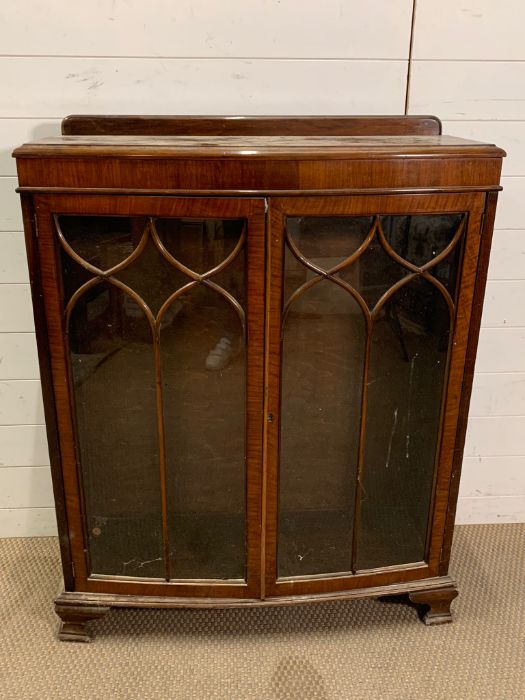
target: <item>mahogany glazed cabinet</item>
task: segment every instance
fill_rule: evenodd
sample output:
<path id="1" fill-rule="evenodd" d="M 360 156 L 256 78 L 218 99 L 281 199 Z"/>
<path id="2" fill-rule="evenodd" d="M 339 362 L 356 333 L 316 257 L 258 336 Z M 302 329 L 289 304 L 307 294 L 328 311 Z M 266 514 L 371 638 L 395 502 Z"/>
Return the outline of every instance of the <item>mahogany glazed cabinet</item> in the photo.
<path id="1" fill-rule="evenodd" d="M 65 585 L 55 605 L 62 622 L 60 639 L 89 640 L 86 624 L 114 607 L 255 606 L 399 595 L 407 596 L 430 624 L 448 622 L 456 588 L 448 569 L 465 432 L 503 151 L 492 145 L 443 136 L 436 117 L 70 117 L 63 121 L 63 136 L 27 144 L 15 150 L 22 201 Z"/>

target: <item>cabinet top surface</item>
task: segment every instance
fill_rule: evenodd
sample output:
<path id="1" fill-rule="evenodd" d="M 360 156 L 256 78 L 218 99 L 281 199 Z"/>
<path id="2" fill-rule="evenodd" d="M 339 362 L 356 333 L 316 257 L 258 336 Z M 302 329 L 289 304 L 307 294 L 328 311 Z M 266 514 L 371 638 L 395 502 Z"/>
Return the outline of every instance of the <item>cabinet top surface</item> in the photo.
<path id="1" fill-rule="evenodd" d="M 81 158 L 100 157 L 123 158 L 224 158 L 247 159 L 259 158 L 268 159 L 282 158 L 291 159 L 321 159 L 325 158 L 362 159 L 408 157 L 491 157 L 500 158 L 506 155 L 504 151 L 494 145 L 445 135 L 371 136 L 114 136 L 66 136 L 41 139 L 22 145 L 13 152 L 15 158 L 75 157 Z"/>

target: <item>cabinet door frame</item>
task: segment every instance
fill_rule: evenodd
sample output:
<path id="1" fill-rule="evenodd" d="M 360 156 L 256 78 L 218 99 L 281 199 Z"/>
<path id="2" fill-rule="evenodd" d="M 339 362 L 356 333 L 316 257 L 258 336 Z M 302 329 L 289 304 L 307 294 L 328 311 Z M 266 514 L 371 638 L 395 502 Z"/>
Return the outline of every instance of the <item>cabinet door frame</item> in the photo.
<path id="1" fill-rule="evenodd" d="M 91 593 L 178 597 L 183 598 L 243 599 L 260 597 L 262 443 L 265 267 L 265 202 L 263 198 L 215 198 L 142 195 L 38 194 L 33 199 L 35 222 L 33 246 L 38 246 L 38 256 L 32 254 L 32 263 L 38 266 L 33 294 L 43 299 L 44 323 L 40 317 L 37 324 L 40 353 L 50 354 L 52 387 L 46 398 L 46 414 L 56 416 L 58 452 L 53 472 L 60 475 L 61 483 L 55 483 L 55 493 L 65 493 L 66 522 L 59 521 L 59 534 L 62 542 L 69 540 L 74 578 L 66 582 L 66 589 Z M 150 216 L 208 218 L 242 218 L 247 220 L 246 305 L 246 493 L 246 581 L 213 579 L 169 580 L 99 575 L 90 575 L 88 568 L 85 515 L 77 456 L 73 409 L 64 324 L 62 284 L 58 257 L 59 247 L 53 217 L 57 214 L 112 216 Z M 162 524 L 166 527 L 165 509 Z M 163 499 L 165 504 L 167 497 L 164 489 Z"/>
<path id="2" fill-rule="evenodd" d="M 264 544 L 264 595 L 269 597 L 326 593 L 405 582 L 437 576 L 446 521 L 460 407 L 461 393 L 481 238 L 481 229 L 486 197 L 485 193 L 462 193 L 379 194 L 347 196 L 274 197 L 270 199 L 267 262 L 266 388 L 265 458 L 266 470 L 263 486 L 265 539 Z M 437 463 L 430 509 L 425 560 L 353 573 L 348 572 L 277 578 L 278 505 L 280 432 L 281 316 L 286 216 L 372 216 L 380 214 L 440 214 L 461 212 L 468 214 L 461 268 L 459 275 L 456 314 L 444 390 Z"/>

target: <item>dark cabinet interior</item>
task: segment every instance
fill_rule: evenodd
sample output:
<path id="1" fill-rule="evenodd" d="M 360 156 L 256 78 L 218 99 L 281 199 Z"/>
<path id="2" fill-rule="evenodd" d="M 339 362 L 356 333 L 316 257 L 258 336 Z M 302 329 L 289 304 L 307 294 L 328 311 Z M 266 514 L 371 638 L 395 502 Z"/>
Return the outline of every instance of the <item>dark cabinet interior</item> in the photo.
<path id="1" fill-rule="evenodd" d="M 459 475 L 502 153 L 493 146 L 440 136 L 440 123 L 436 118 L 248 118 L 230 135 L 223 120 L 71 117 L 64 121 L 65 134 L 103 133 L 107 136 L 67 136 L 24 146 L 16 151 L 22 198 L 66 591 L 55 601 L 64 639 L 88 639 L 85 624 L 113 606 L 258 605 L 403 594 L 424 605 L 428 624 L 450 621 L 450 603 L 457 593 L 448 566 Z"/>
<path id="2" fill-rule="evenodd" d="M 291 217 L 286 220 L 282 337 L 281 432 L 279 499 L 279 576 L 344 572 L 425 560 L 427 528 L 445 376 L 454 312 L 457 273 L 466 214 L 429 214 L 376 217 Z M 358 468 L 362 473 L 362 495 L 356 492 Z M 426 275 L 413 273 L 411 266 L 425 267 Z"/>
<path id="3" fill-rule="evenodd" d="M 246 319 L 246 222 L 241 219 L 193 219 L 136 217 L 60 216 L 55 219 L 61 242 L 61 271 L 66 300 L 66 327 L 83 487 L 91 573 L 174 579 L 245 579 L 245 449 Z M 164 549 L 159 461 L 164 463 L 169 546 Z M 110 278 L 102 276 L 112 269 Z"/>

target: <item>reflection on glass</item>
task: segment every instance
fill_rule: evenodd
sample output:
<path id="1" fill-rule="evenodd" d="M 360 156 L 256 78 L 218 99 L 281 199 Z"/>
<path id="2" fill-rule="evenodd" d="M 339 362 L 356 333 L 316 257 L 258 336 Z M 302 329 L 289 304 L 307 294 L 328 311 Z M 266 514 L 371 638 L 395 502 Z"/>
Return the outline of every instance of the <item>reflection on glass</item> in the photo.
<path id="1" fill-rule="evenodd" d="M 99 270 L 106 271 L 121 263 L 132 254 L 140 242 L 146 223 L 146 218 L 87 216 L 58 216 L 58 223 L 61 232 L 66 242 L 79 257 L 85 262 Z M 68 253 L 60 247 L 64 301 L 68 301 L 73 294 L 81 285 L 92 277 L 93 273 L 86 270 Z"/>
<path id="2" fill-rule="evenodd" d="M 381 223 L 386 240 L 395 252 L 410 263 L 419 267 L 424 265 L 443 252 L 452 240 L 461 222 L 463 214 L 431 214 L 433 215 L 396 216 L 381 217 Z"/>
<path id="3" fill-rule="evenodd" d="M 216 290 L 200 285 L 179 296 L 167 310 L 160 338 L 168 477 L 168 499 L 172 578 L 245 579 L 245 394 L 246 372 L 245 339 L 239 309 Z M 203 273 L 216 267 L 232 253 L 242 234 L 243 221 L 174 221 L 172 237 L 171 220 L 163 220 L 157 228 L 171 254 L 190 269 Z M 232 295 L 243 307 L 245 294 L 245 247 L 213 281 Z"/>
<path id="4" fill-rule="evenodd" d="M 362 387 L 362 362 L 366 329 L 359 305 L 348 292 L 335 283 L 318 278 L 318 282 L 295 298 L 290 305 L 283 328 L 278 547 L 278 573 L 280 577 L 350 570 L 361 391 Z M 291 292 L 315 276 L 287 250 L 285 264 L 285 288 Z M 352 251 L 338 235 L 330 252 L 345 259 Z M 357 249 L 363 232 L 356 226 L 350 228 L 353 235 L 347 243 Z M 300 224 L 293 230 L 299 247 L 303 238 Z M 329 267 L 334 265 L 317 254 L 316 264 Z M 309 235 L 313 230 L 310 224 L 306 229 Z"/>
<path id="5" fill-rule="evenodd" d="M 83 480 L 91 573 L 133 576 L 163 577 L 158 444 L 155 407 L 155 376 L 150 327 L 144 314 L 131 298 L 112 285 L 104 283 L 97 285 L 82 296 L 74 308 L 69 325 L 69 342 L 81 473 Z"/>
<path id="6" fill-rule="evenodd" d="M 122 262 L 131 255 L 140 242 L 147 221 L 146 217 L 94 216 L 62 216 L 58 217 L 60 229 L 66 241 L 76 254 L 89 264 L 103 271 L 110 269 Z"/>
<path id="7" fill-rule="evenodd" d="M 357 568 L 364 569 L 424 560 L 427 523 L 433 482 L 444 378 L 446 369 L 450 328 L 448 307 L 440 292 L 426 280 L 418 279 L 399 290 L 383 308 L 383 312 L 374 325 L 369 371 L 362 503 L 358 545 Z"/>
<path id="8" fill-rule="evenodd" d="M 71 309 L 68 335 L 80 463 L 85 501 L 91 573 L 146 577 L 165 577 L 162 536 L 159 433 L 154 338 L 159 336 L 161 381 L 166 455 L 169 543 L 172 578 L 245 578 L 245 336 L 243 322 L 245 303 L 245 245 L 234 260 L 208 279 L 221 288 L 215 290 L 191 276 L 216 269 L 242 241 L 244 220 L 195 219 L 148 219 L 144 217 L 59 217 L 59 226 L 66 241 L 81 260 L 61 249 L 62 283 L 66 304 L 86 281 L 97 279 L 97 272 L 82 268 L 82 260 L 103 271 L 123 262 L 141 245 L 140 255 L 107 279 L 82 292 Z M 155 331 L 151 327 L 164 304 L 178 290 L 182 291 L 164 307 Z M 144 301 L 152 313 L 151 324 L 134 294 Z M 153 232 L 175 261 L 161 253 Z M 117 286 L 125 283 L 129 293 Z M 178 269 L 177 262 L 191 270 Z"/>
<path id="9" fill-rule="evenodd" d="M 337 275 L 348 282 L 359 292 L 371 311 L 383 295 L 397 282 L 407 274 L 407 270 L 388 256 L 376 235 L 368 247 L 354 264 L 340 271 Z"/>
<path id="10" fill-rule="evenodd" d="M 432 490 L 443 393 L 451 327 L 449 309 L 441 292 L 429 282 L 419 277 L 397 290 L 382 307 L 373 324 L 369 372 L 363 476 L 363 496 L 357 548 L 357 570 L 420 561 L 425 559 L 426 535 Z M 386 239 L 396 253 L 418 267 L 428 264 L 451 243 L 461 223 L 461 214 L 380 217 Z M 432 274 L 442 282 L 454 300 L 461 246 L 456 246 L 443 261 L 432 268 Z M 398 280 L 410 272 L 398 265 Z M 366 275 L 358 291 L 366 295 Z M 370 276 L 374 276 L 374 266 L 370 263 Z"/>
<path id="11" fill-rule="evenodd" d="M 325 277 L 308 268 L 308 261 L 328 272 L 359 248 L 373 228 L 373 217 L 307 217 L 287 219 L 287 233 L 292 245 L 287 244 L 285 260 L 279 497 L 278 573 L 280 577 L 352 570 L 352 538 L 356 543 L 357 570 L 419 561 L 425 558 L 426 535 L 440 425 L 440 418 L 451 328 L 449 305 L 437 286 L 394 259 L 392 251 L 418 268 L 430 263 L 451 244 L 462 223 L 462 214 L 379 217 L 387 245 L 383 245 L 377 231 L 365 250 L 351 263 Z M 349 292 L 336 284 L 339 279 L 356 291 L 372 314 L 365 431 L 361 512 L 357 532 L 352 531 L 361 403 L 361 381 L 364 367 L 366 332 L 365 314 Z M 428 269 L 430 273 L 445 286 L 454 302 L 462 245 L 456 245 L 442 261 Z M 391 290 L 395 284 L 402 284 L 393 294 Z"/>
<path id="12" fill-rule="evenodd" d="M 162 331 L 161 335 L 166 443 L 166 456 L 168 467 L 168 493 L 171 553 L 172 578 L 245 578 L 245 471 L 244 467 L 245 395 L 245 347 L 240 319 L 230 303 L 216 292 L 205 287 L 200 287 L 176 300 L 176 322 Z"/>
<path id="13" fill-rule="evenodd" d="M 328 217 L 288 217 L 286 225 L 288 238 L 291 242 L 307 260 L 326 270 L 343 261 L 356 252 L 368 234 L 373 222 L 373 217 L 367 216 L 357 217 L 332 216 Z"/>
<path id="14" fill-rule="evenodd" d="M 141 254 L 132 264 L 116 273 L 114 277 L 131 288 L 144 300 L 154 315 L 157 315 L 162 305 L 168 298 L 171 293 L 190 281 L 188 277 L 167 262 L 153 242 L 150 235 L 146 244 Z"/>
<path id="15" fill-rule="evenodd" d="M 154 224 L 164 246 L 171 255 L 178 261 L 196 273 L 201 274 L 213 269 L 227 258 L 233 251 L 239 240 L 242 228 L 242 222 L 238 220 L 206 219 L 157 219 Z"/>

